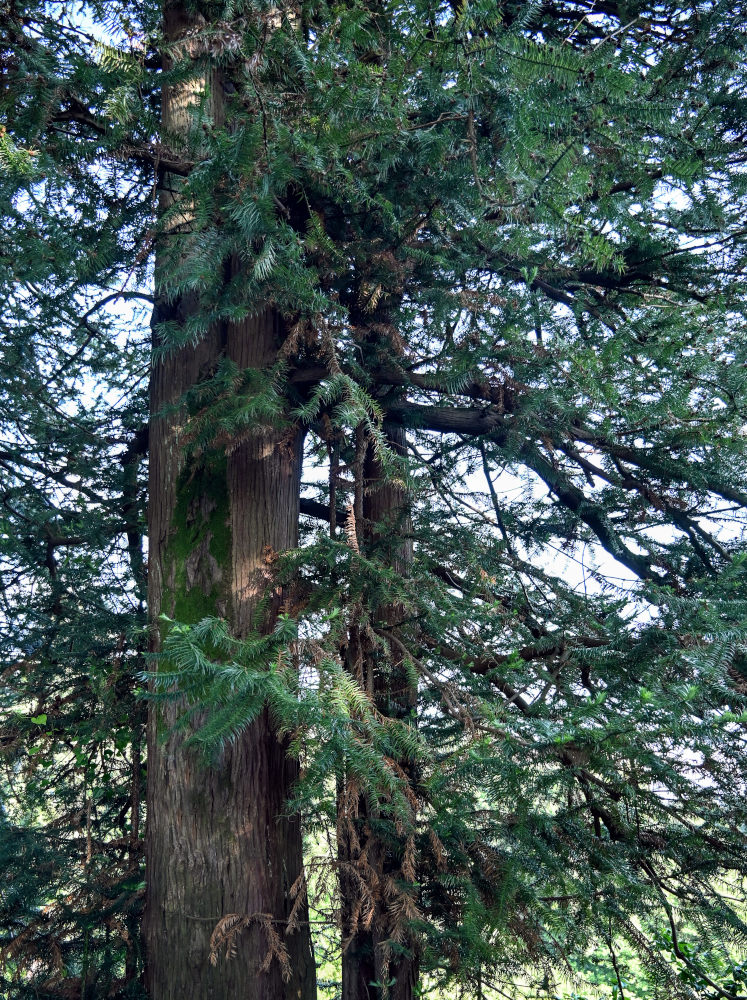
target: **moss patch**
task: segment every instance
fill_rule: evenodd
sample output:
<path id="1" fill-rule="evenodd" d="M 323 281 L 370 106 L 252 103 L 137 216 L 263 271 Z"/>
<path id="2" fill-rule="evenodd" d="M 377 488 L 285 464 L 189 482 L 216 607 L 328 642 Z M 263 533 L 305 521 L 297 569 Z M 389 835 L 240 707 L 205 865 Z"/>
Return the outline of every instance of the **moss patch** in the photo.
<path id="1" fill-rule="evenodd" d="M 163 606 L 169 616 L 182 623 L 193 624 L 208 616 L 228 617 L 230 609 L 231 573 L 231 541 L 230 514 L 225 457 L 183 471 L 177 484 L 177 501 L 170 528 L 164 559 L 165 578 Z"/>

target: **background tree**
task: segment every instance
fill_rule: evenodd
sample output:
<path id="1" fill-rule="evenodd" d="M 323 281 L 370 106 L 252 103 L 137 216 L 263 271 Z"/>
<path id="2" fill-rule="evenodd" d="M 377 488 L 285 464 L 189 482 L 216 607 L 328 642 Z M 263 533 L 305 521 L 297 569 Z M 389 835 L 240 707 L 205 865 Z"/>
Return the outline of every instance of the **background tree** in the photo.
<path id="1" fill-rule="evenodd" d="M 117 74 L 113 67 L 91 61 L 91 38 L 37 4 L 35 12 L 3 9 L 2 74 L 3 127 L 0 178 L 3 210 L 2 275 L 2 487 L 2 836 L 2 995 L 7 996 L 101 995 L 133 988 L 141 969 L 144 704 L 135 694 L 135 675 L 144 669 L 145 580 L 142 511 L 143 462 L 147 441 L 141 429 L 147 386 L 147 351 L 138 330 L 149 310 L 145 255 L 137 257 L 149 193 L 133 183 L 132 166 L 111 158 L 108 138 L 83 139 L 84 126 L 64 117 L 79 110 L 66 78 L 76 75 L 84 92 L 110 86 Z"/>

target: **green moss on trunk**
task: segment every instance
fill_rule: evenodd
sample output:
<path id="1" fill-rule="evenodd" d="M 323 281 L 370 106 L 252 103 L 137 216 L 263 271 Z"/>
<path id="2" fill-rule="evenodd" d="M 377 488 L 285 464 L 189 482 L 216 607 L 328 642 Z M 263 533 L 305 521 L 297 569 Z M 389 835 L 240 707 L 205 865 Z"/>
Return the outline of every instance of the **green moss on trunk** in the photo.
<path id="1" fill-rule="evenodd" d="M 207 616 L 230 618 L 231 525 L 225 458 L 221 457 L 181 473 L 177 486 L 177 499 L 166 545 L 163 607 L 170 618 L 191 625 Z"/>

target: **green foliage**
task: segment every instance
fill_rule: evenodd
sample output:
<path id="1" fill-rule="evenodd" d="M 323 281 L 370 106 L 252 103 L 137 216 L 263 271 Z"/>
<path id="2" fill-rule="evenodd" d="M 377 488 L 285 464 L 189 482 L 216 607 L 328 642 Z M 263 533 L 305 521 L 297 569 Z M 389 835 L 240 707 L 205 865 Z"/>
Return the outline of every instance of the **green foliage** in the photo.
<path id="1" fill-rule="evenodd" d="M 6 996 L 136 996 L 140 970 L 142 678 L 149 679 L 151 703 L 176 699 L 188 741 L 209 759 L 242 734 L 267 704 L 303 768 L 293 799 L 318 843 L 335 829 L 344 796 L 363 805 L 391 881 L 384 937 L 392 971 L 417 941 L 426 989 L 490 996 L 540 990 L 551 997 L 565 976 L 584 997 L 588 938 L 611 955 L 597 986 L 629 996 L 712 997 L 745 993 L 743 970 L 728 950 L 744 946 L 745 547 L 745 12 L 743 3 L 605 5 L 600 13 L 574 3 L 303 3 L 299 11 L 238 0 L 189 4 L 193 29 L 182 44 L 163 41 L 158 3 L 0 3 L 7 34 L 0 45 L 0 202 L 3 211 L 0 445 L 2 782 L 0 927 Z M 222 477 L 226 454 L 248 435 L 297 423 L 307 431 L 307 509 L 333 519 L 332 537 L 307 521 L 300 548 L 279 560 L 289 608 L 273 632 L 239 639 L 199 598 L 163 623 L 163 657 L 145 664 L 143 507 L 149 288 L 157 292 L 156 357 L 273 308 L 283 339 L 266 368 L 241 370 L 225 359 L 182 399 L 185 453 Z M 179 132 L 160 130 L 159 89 L 193 84 L 194 99 Z M 310 858 L 325 898 L 339 897 L 337 858 Z M 214 517 L 216 551 L 229 558 L 224 508 Z M 391 498 L 387 513 L 365 514 L 383 494 Z M 615 956 L 635 969 L 634 982 L 615 969 Z"/>

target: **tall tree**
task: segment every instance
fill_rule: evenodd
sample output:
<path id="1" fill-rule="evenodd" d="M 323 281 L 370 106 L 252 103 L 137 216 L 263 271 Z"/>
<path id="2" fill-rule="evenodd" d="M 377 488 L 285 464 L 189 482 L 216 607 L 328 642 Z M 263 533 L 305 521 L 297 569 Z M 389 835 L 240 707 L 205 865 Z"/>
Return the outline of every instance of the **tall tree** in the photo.
<path id="1" fill-rule="evenodd" d="M 683 946 L 683 916 L 718 948 L 746 931 L 726 884 L 743 879 L 744 511 L 744 9 L 722 3 L 383 4 L 153 3 L 79 5 L 6 3 L 10 33 L 3 47 L 3 200 L 14 244 L 3 260 L 11 365 L 21 363 L 33 393 L 7 390 L 7 654 L 13 678 L 25 670 L 36 701 L 9 691 L 16 718 L 6 784 L 58 696 L 79 711 L 70 747 L 62 723 L 44 730 L 63 793 L 43 811 L 34 769 L 28 767 L 6 828 L 54 867 L 55 824 L 65 818 L 79 876 L 120 852 L 121 894 L 78 892 L 72 902 L 37 878 L 32 900 L 54 904 L 47 920 L 13 896 L 5 925 L 12 972 L 30 993 L 133 991 L 140 960 L 130 932 L 138 903 L 136 837 L 116 848 L 118 816 L 138 817 L 138 737 L 103 680 L 91 698 L 86 655 L 129 696 L 143 664 L 127 606 L 143 580 L 137 471 L 145 445 L 141 394 L 103 414 L 115 387 L 133 381 L 146 339 L 130 345 L 116 319 L 89 313 L 148 289 L 150 256 L 156 264 L 148 568 L 153 641 L 145 980 L 153 996 L 312 993 L 296 814 L 330 820 L 340 804 L 353 812 L 330 865 L 341 878 L 345 991 L 378 997 L 415 993 L 415 970 L 484 995 L 550 986 L 592 935 L 605 945 L 620 990 L 620 942 L 638 951 L 660 995 L 734 995 Z M 129 783 L 102 807 L 109 718 L 123 741 Z M 332 454 L 330 484 L 299 499 L 302 438 L 314 454 Z M 346 530 L 296 533 L 299 508 Z M 117 539 L 109 564 L 126 582 L 107 590 L 103 553 Z M 407 518 L 395 458 L 408 449 Z M 27 638 L 12 627 L 30 592 Z"/>
<path id="2" fill-rule="evenodd" d="M 147 256 L 137 257 L 149 197 L 129 162 L 111 156 L 118 140 L 79 122 L 81 97 L 109 93 L 128 71 L 93 59 L 93 39 L 53 5 L 6 4 L 2 5 L 0 168 L 3 238 L 0 259 L 2 291 L 2 558 L 2 809 L 0 848 L 3 870 L 1 992 L 7 996 L 99 995 L 137 989 L 141 960 L 144 704 L 136 697 L 137 673 L 144 669 L 145 595 L 142 504 L 146 439 L 141 427 L 146 395 L 144 342 L 136 333 L 151 302 L 146 289 Z"/>
<path id="3" fill-rule="evenodd" d="M 241 719 L 242 732 L 209 767 L 201 766 L 197 751 L 185 749 L 183 732 L 162 740 L 158 732 L 175 728 L 180 706 L 174 702 L 164 709 L 155 703 L 149 716 L 147 865 L 148 879 L 145 916 L 146 986 L 152 998 L 247 996 L 309 998 L 315 996 L 315 980 L 303 886 L 301 833 L 298 816 L 287 816 L 286 803 L 298 771 L 264 707 L 254 720 Z M 251 426 L 223 452 L 189 453 L 184 431 L 187 394 L 223 365 L 237 372 L 270 370 L 289 331 L 274 307 L 253 301 L 250 317 L 213 323 L 197 344 L 174 348 L 159 335 L 167 321 L 180 331 L 203 307 L 198 293 L 173 291 L 174 261 L 191 253 L 195 206 L 179 177 L 166 172 L 162 178 L 160 250 L 156 252 L 155 364 L 151 378 L 149 512 L 149 606 L 156 652 L 160 647 L 158 623 L 162 613 L 187 625 L 212 615 L 226 619 L 238 639 L 272 630 L 284 598 L 278 587 L 267 601 L 275 555 L 297 545 L 302 441 L 301 427 Z M 164 72 L 173 76 L 163 89 L 162 138 L 175 150 L 188 152 L 196 129 L 225 123 L 223 92 L 232 75 L 205 62 L 207 19 L 193 6 L 168 1 L 164 14 Z M 229 256 L 222 267 L 228 283 L 242 280 L 241 262 Z M 285 935 L 292 911 L 297 919 L 295 933 Z"/>
<path id="4" fill-rule="evenodd" d="M 390 995 L 397 1000 L 412 998 L 418 979 L 417 945 L 408 922 L 416 908 L 414 884 L 416 880 L 414 816 L 417 810 L 416 776 L 408 772 L 411 762 L 406 759 L 395 763 L 407 783 L 412 815 L 403 825 L 371 803 L 356 779 L 343 781 L 338 801 L 337 834 L 339 844 L 342 941 L 341 983 L 343 1000 L 361 1000 L 387 982 Z M 417 684 L 406 668 L 398 632 L 404 609 L 401 604 L 389 602 L 356 609 L 345 641 L 344 654 L 347 667 L 383 716 L 416 724 Z M 405 468 L 385 470 L 371 443 L 364 440 L 359 448 L 358 497 L 348 509 L 348 529 L 369 560 L 381 563 L 396 574 L 407 578 L 411 570 L 413 555 Z M 383 425 L 384 436 L 395 458 L 407 459 L 406 433 L 402 427 Z"/>

